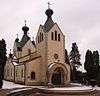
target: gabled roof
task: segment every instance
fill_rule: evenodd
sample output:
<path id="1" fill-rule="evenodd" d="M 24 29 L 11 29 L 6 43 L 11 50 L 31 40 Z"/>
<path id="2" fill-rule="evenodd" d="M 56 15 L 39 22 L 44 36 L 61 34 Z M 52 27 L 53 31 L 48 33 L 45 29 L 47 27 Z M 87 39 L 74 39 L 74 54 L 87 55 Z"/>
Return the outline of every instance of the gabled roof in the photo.
<path id="1" fill-rule="evenodd" d="M 29 39 L 30 41 L 30 37 L 29 36 L 24 34 L 20 42 L 20 46 L 21 48 L 26 44 Z"/>
<path id="2" fill-rule="evenodd" d="M 30 37 L 29 36 L 24 34 L 20 42 L 15 40 L 15 44 L 17 48 L 18 51 L 21 51 L 22 47 L 30 40 Z M 36 44 L 35 46 L 35 41 L 33 41 L 35 40 L 31 41 L 35 48 Z"/>
<path id="3" fill-rule="evenodd" d="M 18 51 L 21 51 L 23 46 L 27 43 L 28 40 L 30 40 L 30 37 L 26 34 L 24 34 L 20 42 L 19 41 L 18 39 L 17 41 L 18 38 L 15 39 L 15 44 L 17 48 Z"/>
<path id="4" fill-rule="evenodd" d="M 22 29 L 24 33 L 22 38 L 20 42 L 19 41 L 18 36 L 15 40 L 15 44 L 17 48 L 18 51 L 22 51 L 22 47 L 27 43 L 28 40 L 29 42 L 30 38 L 27 34 L 28 30 L 29 32 L 29 27 L 26 26 L 26 24 L 25 22 L 25 26 L 22 27 Z M 33 45 L 35 45 L 35 42 L 32 42 Z"/>

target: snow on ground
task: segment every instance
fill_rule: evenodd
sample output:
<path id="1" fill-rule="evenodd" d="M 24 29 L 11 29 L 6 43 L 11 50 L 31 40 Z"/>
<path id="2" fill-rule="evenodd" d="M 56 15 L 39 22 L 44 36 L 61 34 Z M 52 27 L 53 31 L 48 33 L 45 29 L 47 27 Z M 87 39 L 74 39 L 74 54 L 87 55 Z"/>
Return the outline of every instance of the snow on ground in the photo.
<path id="1" fill-rule="evenodd" d="M 28 87 L 28 86 L 17 84 L 16 84 L 12 82 L 6 81 L 4 79 L 3 84 L 3 89 L 10 89 L 17 88 Z"/>
<path id="2" fill-rule="evenodd" d="M 96 90 L 100 90 L 100 87 L 96 86 L 93 88 Z"/>
<path id="3" fill-rule="evenodd" d="M 82 86 L 82 84 L 76 83 L 70 83 L 71 85 L 76 86 Z"/>
<path id="4" fill-rule="evenodd" d="M 97 87 L 97 86 L 93 88 L 90 86 L 84 86 L 80 84 L 74 83 L 72 83 L 70 84 L 75 86 L 67 87 L 60 87 L 54 88 L 50 88 L 43 86 L 28 86 L 24 85 L 16 84 L 12 82 L 6 81 L 4 79 L 3 84 L 3 89 L 15 89 L 19 90 L 17 88 L 21 89 L 22 88 L 38 88 L 48 90 L 74 90 L 72 91 L 77 90 L 81 90 L 79 91 L 84 90 L 100 90 L 100 87 Z"/>
<path id="5" fill-rule="evenodd" d="M 13 82 L 3 80 L 3 89 L 11 89 L 24 88 L 41 88 L 45 86 L 29 86 L 18 84 L 16 84 Z"/>
<path id="6" fill-rule="evenodd" d="M 69 87 L 60 87 L 48 88 L 44 88 L 42 89 L 51 90 L 59 90 L 57 91 L 62 90 L 69 90 L 67 91 L 72 90 L 80 90 L 78 91 L 85 90 L 90 90 L 94 89 L 90 86 L 86 86 L 81 84 L 75 83 L 69 83 L 72 85 Z M 98 88 L 100 89 L 99 86 Z"/>
<path id="7" fill-rule="evenodd" d="M 31 88 L 23 88 L 25 89 L 20 89 L 12 90 L 11 93 L 13 93 L 26 90 L 33 89 Z"/>
<path id="8" fill-rule="evenodd" d="M 66 87 L 58 88 L 51 88 L 47 90 L 80 90 L 78 91 L 85 90 L 91 90 L 93 88 L 86 86 L 83 86 L 79 87 L 70 87 L 64 88 Z"/>

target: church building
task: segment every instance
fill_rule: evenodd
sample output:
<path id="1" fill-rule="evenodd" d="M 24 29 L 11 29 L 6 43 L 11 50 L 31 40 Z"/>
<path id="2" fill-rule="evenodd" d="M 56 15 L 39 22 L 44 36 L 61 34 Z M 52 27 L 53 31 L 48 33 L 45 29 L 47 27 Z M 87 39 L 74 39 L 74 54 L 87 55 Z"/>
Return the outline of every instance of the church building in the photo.
<path id="1" fill-rule="evenodd" d="M 18 36 L 15 40 L 13 48 L 13 54 L 10 53 L 5 66 L 4 73 L 4 79 L 7 80 L 17 83 L 19 83 L 27 85 L 46 85 L 50 84 L 55 85 L 63 85 L 65 86 L 69 84 L 70 82 L 70 65 L 65 62 L 65 36 L 61 30 L 57 23 L 56 23 L 52 20 L 53 10 L 49 8 L 48 8 L 45 13 L 47 15 L 47 19 L 45 23 L 42 25 L 40 25 L 36 36 L 36 39 L 32 41 L 28 35 L 29 28 L 25 25 L 23 28 L 22 26 L 23 34 L 21 41 L 20 42 Z"/>

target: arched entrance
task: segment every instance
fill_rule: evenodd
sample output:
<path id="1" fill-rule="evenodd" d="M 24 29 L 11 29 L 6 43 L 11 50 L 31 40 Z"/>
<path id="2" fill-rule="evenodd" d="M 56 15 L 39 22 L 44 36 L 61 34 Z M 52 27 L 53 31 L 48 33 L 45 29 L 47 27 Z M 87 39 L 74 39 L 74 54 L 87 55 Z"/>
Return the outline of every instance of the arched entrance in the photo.
<path id="1" fill-rule="evenodd" d="M 63 85 L 64 83 L 64 72 L 62 68 L 59 67 L 55 69 L 52 75 L 51 81 L 53 85 Z"/>

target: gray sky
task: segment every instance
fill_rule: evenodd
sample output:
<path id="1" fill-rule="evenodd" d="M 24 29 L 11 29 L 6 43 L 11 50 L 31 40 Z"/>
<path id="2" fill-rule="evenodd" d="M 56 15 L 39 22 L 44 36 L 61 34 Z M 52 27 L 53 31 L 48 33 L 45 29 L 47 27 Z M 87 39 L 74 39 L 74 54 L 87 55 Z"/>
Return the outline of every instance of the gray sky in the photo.
<path id="1" fill-rule="evenodd" d="M 58 23 L 63 33 L 65 34 L 66 38 L 66 48 L 69 52 L 71 49 L 71 44 L 74 42 L 76 42 L 79 48 L 80 52 L 80 53 L 82 56 L 82 62 L 84 62 L 84 56 L 87 49 L 95 50 L 99 50 L 100 48 L 100 43 L 99 45 L 100 37 L 100 13 L 100 0 L 49 0 L 51 3 L 51 10 L 52 8 L 54 12 L 53 16 L 53 20 Z M 21 29 L 24 24 L 24 20 L 27 20 L 27 25 L 30 28 L 29 35 L 30 36 L 32 37 L 36 35 L 38 28 L 40 24 L 44 24 L 46 20 L 45 10 L 47 9 L 47 4 L 48 0 L 0 0 L 0 37 L 5 39 L 7 44 L 7 50 L 12 49 L 13 43 L 16 37 L 17 37 L 16 34 L 19 34 L 19 37 L 20 39 L 23 34 L 23 33 Z"/>

